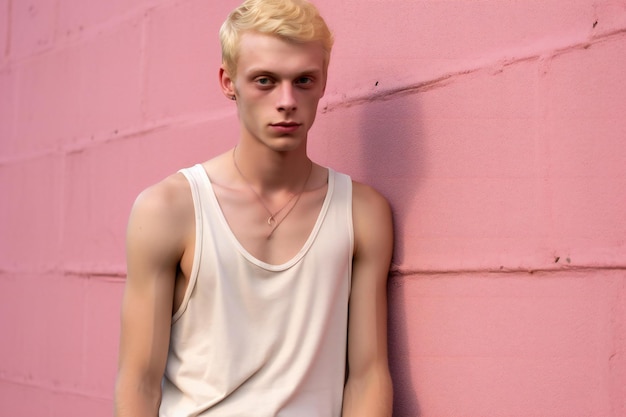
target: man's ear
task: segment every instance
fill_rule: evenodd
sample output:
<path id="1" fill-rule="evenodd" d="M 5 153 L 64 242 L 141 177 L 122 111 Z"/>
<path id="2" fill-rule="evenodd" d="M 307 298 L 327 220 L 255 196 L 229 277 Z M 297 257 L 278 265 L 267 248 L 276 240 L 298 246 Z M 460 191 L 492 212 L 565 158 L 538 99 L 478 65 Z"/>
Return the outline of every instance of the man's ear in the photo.
<path id="1" fill-rule="evenodd" d="M 230 76 L 225 68 L 222 65 L 219 70 L 219 78 L 220 86 L 224 95 L 231 100 L 235 98 L 235 91 L 234 80 Z"/>

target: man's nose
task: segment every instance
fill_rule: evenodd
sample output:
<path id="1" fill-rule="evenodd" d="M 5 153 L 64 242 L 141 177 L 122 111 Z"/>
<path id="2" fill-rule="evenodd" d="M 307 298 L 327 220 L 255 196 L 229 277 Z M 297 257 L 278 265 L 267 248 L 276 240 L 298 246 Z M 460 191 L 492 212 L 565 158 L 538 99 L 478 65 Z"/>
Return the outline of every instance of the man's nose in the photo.
<path id="1" fill-rule="evenodd" d="M 294 86 L 290 83 L 286 83 L 281 86 L 278 99 L 277 107 L 279 111 L 294 111 L 297 107 L 297 103 L 295 95 Z"/>

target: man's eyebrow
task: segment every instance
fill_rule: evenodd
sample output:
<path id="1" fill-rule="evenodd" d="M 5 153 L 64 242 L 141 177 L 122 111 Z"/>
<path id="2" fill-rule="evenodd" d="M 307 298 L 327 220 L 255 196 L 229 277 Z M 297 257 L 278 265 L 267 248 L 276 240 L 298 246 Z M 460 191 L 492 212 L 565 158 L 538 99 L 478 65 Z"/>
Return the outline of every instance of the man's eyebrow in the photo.
<path id="1" fill-rule="evenodd" d="M 310 68 L 312 69 L 304 70 L 298 73 L 298 76 L 308 75 L 312 75 L 317 76 L 321 75 L 323 72 L 321 69 L 317 68 Z"/>
<path id="2" fill-rule="evenodd" d="M 262 68 L 251 68 L 247 73 L 248 77 L 253 77 L 261 75 L 265 75 L 270 76 L 274 78 L 282 78 L 279 74 L 275 72 L 270 70 L 266 70 Z M 320 68 L 309 68 L 311 69 L 306 69 L 297 72 L 293 74 L 294 78 L 300 77 L 306 75 L 320 76 L 323 72 Z"/>
<path id="3" fill-rule="evenodd" d="M 252 76 L 263 75 L 268 75 L 274 77 L 277 75 L 277 74 L 271 71 L 260 68 L 254 69 L 255 68 L 248 70 L 247 74 L 252 77 Z"/>

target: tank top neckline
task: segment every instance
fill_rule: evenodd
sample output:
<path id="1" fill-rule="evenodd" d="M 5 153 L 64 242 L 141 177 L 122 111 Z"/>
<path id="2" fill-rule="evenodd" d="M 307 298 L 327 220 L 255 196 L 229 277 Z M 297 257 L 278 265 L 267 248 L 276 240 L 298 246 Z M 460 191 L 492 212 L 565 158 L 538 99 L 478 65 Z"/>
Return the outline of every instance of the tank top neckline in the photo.
<path id="1" fill-rule="evenodd" d="M 305 242 L 302 247 L 295 256 L 283 263 L 279 264 L 271 264 L 263 261 L 254 256 L 243 246 L 230 227 L 222 210 L 216 195 L 209 175 L 201 164 L 196 164 L 202 172 L 202 178 L 207 187 L 208 193 L 212 207 L 217 214 L 219 222 L 232 242 L 240 253 L 245 258 L 251 263 L 259 267 L 269 271 L 283 271 L 290 268 L 299 262 L 308 251 L 313 244 L 318 233 L 322 225 L 330 204 L 335 184 L 335 172 L 330 168 L 326 168 L 328 172 L 328 185 L 326 195 L 315 223 Z"/>

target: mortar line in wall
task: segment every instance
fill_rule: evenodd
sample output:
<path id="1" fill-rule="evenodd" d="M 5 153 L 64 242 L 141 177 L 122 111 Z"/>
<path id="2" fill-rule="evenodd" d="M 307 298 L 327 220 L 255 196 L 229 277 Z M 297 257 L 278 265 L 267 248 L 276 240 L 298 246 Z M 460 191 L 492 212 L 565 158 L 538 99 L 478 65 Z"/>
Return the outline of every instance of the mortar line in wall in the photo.
<path id="1" fill-rule="evenodd" d="M 533 61 L 560 56 L 572 51 L 589 48 L 593 45 L 609 41 L 626 33 L 626 28 L 622 28 L 593 36 L 588 39 L 583 39 L 564 45 L 555 44 L 550 48 L 537 49 L 515 58 L 500 57 L 486 62 L 482 62 L 468 68 L 456 70 L 428 80 L 403 85 L 376 92 L 360 93 L 339 99 L 331 99 L 322 106 L 321 113 L 328 113 L 338 109 L 348 108 L 372 102 L 389 100 L 407 95 L 429 91 L 446 85 L 458 78 L 484 71 L 502 70 L 508 67 L 524 62 Z"/>
<path id="2" fill-rule="evenodd" d="M 206 112 L 201 112 L 174 117 L 164 118 L 154 121 L 147 122 L 140 127 L 132 127 L 125 129 L 117 129 L 112 132 L 101 132 L 84 139 L 75 141 L 62 147 L 62 152 L 70 154 L 75 153 L 102 145 L 145 135 L 153 132 L 199 125 L 209 122 L 222 120 L 236 115 L 236 111 L 231 108 L 223 108 L 218 111 Z"/>
<path id="3" fill-rule="evenodd" d="M 57 217 L 59 225 L 56 234 L 58 245 L 61 247 L 68 233 L 66 226 L 71 223 L 71 219 L 68 219 L 68 213 L 65 209 L 66 200 L 68 195 L 68 177 L 69 173 L 68 169 L 67 158 L 65 155 L 61 155 L 57 160 L 60 172 L 58 174 L 61 183 L 56 185 L 62 198 L 57 199 Z M 53 265 L 52 269 L 58 269 L 62 267 L 62 259 L 56 259 L 56 261 Z"/>
<path id="4" fill-rule="evenodd" d="M 495 274 L 502 275 L 527 274 L 527 275 L 540 274 L 573 273 L 599 271 L 626 271 L 626 265 L 581 265 L 556 268 L 487 268 L 481 269 L 477 268 L 471 269 L 406 269 L 398 267 L 392 267 L 390 271 L 390 277 L 431 276 L 474 275 Z M 0 268 L 0 276 L 4 275 L 27 274 L 62 274 L 68 276 L 74 276 L 83 279 L 98 279 L 113 282 L 122 282 L 126 279 L 127 273 L 125 267 L 121 266 L 115 268 L 70 266 L 62 268 L 51 268 L 39 270 L 14 269 Z"/>
<path id="5" fill-rule="evenodd" d="M 7 268 L 0 268 L 0 277 L 5 276 L 11 276 L 27 274 L 30 275 L 58 275 L 71 276 L 83 279 L 95 279 L 103 281 L 118 282 L 123 282 L 127 275 L 125 267 L 119 266 L 115 268 L 93 267 L 70 267 L 48 268 L 43 268 L 38 270 L 28 269 L 19 269 L 15 268 L 11 269 Z"/>
<path id="6" fill-rule="evenodd" d="M 0 380 L 12 384 L 20 386 L 54 393 L 55 394 L 68 394 L 80 397 L 108 401 L 114 400 L 111 397 L 100 395 L 94 392 L 81 391 L 73 389 L 69 387 L 65 388 L 61 386 L 58 386 L 53 383 L 38 383 L 35 381 L 28 381 L 23 378 L 17 378 L 5 375 L 0 375 Z"/>
<path id="7" fill-rule="evenodd" d="M 343 109 L 373 102 L 384 101 L 415 93 L 427 91 L 447 85 L 453 78 L 464 75 L 467 75 L 477 71 L 476 69 L 470 69 L 468 70 L 455 72 L 446 74 L 442 76 L 421 82 L 399 86 L 372 93 L 358 94 L 351 96 L 348 94 L 347 98 L 344 98 L 339 101 L 334 101 L 331 99 L 322 106 L 321 113 L 329 113 L 338 109 Z"/>
<path id="8" fill-rule="evenodd" d="M 148 66 L 148 55 L 147 51 L 148 45 L 148 36 L 151 19 L 150 12 L 146 12 L 141 24 L 140 53 L 139 61 L 140 59 L 140 72 L 139 80 L 140 96 L 139 108 L 140 116 L 142 121 L 146 120 L 147 110 L 147 104 L 148 78 L 147 74 Z"/>
<path id="9" fill-rule="evenodd" d="M 225 108 L 218 111 L 206 112 L 202 112 L 175 117 L 165 118 L 155 121 L 147 122 L 140 127 L 132 127 L 125 129 L 118 129 L 113 131 L 99 132 L 79 140 L 74 141 L 65 145 L 34 152 L 26 153 L 11 157 L 0 158 L 0 167 L 7 165 L 25 162 L 55 155 L 59 156 L 77 153 L 106 144 L 141 136 L 158 131 L 195 126 L 214 121 L 219 121 L 236 115 L 236 111 L 231 108 Z"/>
<path id="10" fill-rule="evenodd" d="M 11 20 L 12 12 L 12 0 L 7 0 L 6 9 L 7 14 L 6 17 L 6 27 L 5 25 L 7 35 L 6 36 L 3 54 L 5 58 L 9 61 L 9 57 L 11 50 L 10 48 L 12 40 L 12 18 Z"/>
<path id="11" fill-rule="evenodd" d="M 88 283 L 88 279 L 82 279 L 77 281 L 81 288 L 81 313 L 81 324 L 80 337 L 79 341 L 81 346 L 79 357 L 80 380 L 83 384 L 88 378 L 88 357 L 87 353 L 88 349 L 88 337 L 89 329 L 88 322 L 89 300 L 90 296 Z"/>
<path id="12" fill-rule="evenodd" d="M 621 371 L 619 369 L 620 365 L 615 363 L 620 361 L 619 357 L 621 352 L 620 351 L 619 346 L 626 346 L 626 323 L 617 321 L 611 321 L 612 333 L 609 358 L 608 359 L 609 373 L 612 374 Z M 621 284 L 621 288 L 612 294 L 615 297 L 610 307 L 610 317 L 623 317 L 623 312 L 626 299 L 626 279 Z"/>
<path id="13" fill-rule="evenodd" d="M 81 279 L 91 280 L 93 279 L 104 282 L 117 283 L 124 283 L 127 275 L 126 271 L 118 271 L 90 270 L 89 269 L 81 270 L 74 269 L 74 270 L 66 269 L 62 271 L 66 276 L 72 276 Z"/>
<path id="14" fill-rule="evenodd" d="M 492 268 L 478 269 L 456 269 L 444 270 L 414 269 L 392 268 L 390 275 L 391 278 L 406 278 L 414 276 L 442 276 L 465 275 L 483 275 L 487 274 L 498 275 L 507 275 L 524 274 L 528 275 L 543 274 L 577 273 L 581 272 L 604 271 L 626 271 L 626 265 L 606 265 L 604 266 L 570 266 L 559 268 L 508 268 L 496 269 Z"/>

